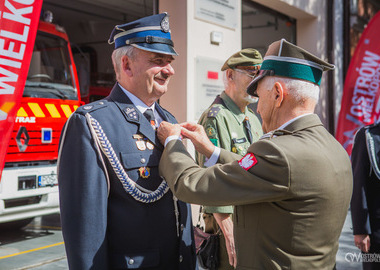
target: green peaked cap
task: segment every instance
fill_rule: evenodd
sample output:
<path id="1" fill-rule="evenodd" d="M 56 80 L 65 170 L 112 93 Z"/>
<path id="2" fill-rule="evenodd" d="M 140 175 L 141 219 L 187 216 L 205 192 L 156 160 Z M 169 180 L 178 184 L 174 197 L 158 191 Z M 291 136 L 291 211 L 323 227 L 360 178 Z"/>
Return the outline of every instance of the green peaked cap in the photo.
<path id="1" fill-rule="evenodd" d="M 335 66 L 326 62 L 305 50 L 283 39 L 275 42 L 270 45 L 266 53 L 258 75 L 251 82 L 247 89 L 248 94 L 255 96 L 258 82 L 266 76 L 279 76 L 304 80 L 320 85 L 323 71 L 331 70 L 335 68 Z"/>

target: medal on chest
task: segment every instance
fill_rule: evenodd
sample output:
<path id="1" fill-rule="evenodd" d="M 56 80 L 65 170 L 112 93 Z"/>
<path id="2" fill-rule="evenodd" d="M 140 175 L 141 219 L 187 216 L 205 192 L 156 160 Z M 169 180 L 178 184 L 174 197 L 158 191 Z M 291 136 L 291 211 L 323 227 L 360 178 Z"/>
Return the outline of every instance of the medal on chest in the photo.
<path id="1" fill-rule="evenodd" d="M 146 142 L 146 146 L 149 150 L 153 150 L 154 149 L 154 145 L 148 140 Z"/>
<path id="2" fill-rule="evenodd" d="M 150 168 L 146 167 L 140 167 L 139 170 L 140 177 L 145 178 L 145 179 L 149 177 L 150 175 Z"/>
<path id="3" fill-rule="evenodd" d="M 136 141 L 136 145 L 138 149 L 138 150 L 142 151 L 146 150 L 146 145 L 144 140 L 138 140 Z"/>

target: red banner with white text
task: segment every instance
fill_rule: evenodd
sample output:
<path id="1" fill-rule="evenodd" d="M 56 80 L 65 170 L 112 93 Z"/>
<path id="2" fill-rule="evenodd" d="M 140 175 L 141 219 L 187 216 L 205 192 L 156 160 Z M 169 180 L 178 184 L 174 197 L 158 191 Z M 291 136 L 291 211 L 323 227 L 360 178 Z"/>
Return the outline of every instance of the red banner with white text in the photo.
<path id="1" fill-rule="evenodd" d="M 0 177 L 4 165 L 4 161 L 8 146 L 17 111 L 19 107 L 29 67 L 34 45 L 42 4 L 42 0 L 0 0 Z"/>
<path id="2" fill-rule="evenodd" d="M 336 134 L 336 138 L 343 146 L 349 154 L 351 154 L 354 135 L 360 127 L 377 122 L 380 118 L 380 102 L 379 98 L 380 94 L 380 38 L 379 32 L 380 26 L 380 12 L 378 12 L 371 20 L 363 32 L 354 53 L 349 66 L 345 81 L 341 105 Z"/>

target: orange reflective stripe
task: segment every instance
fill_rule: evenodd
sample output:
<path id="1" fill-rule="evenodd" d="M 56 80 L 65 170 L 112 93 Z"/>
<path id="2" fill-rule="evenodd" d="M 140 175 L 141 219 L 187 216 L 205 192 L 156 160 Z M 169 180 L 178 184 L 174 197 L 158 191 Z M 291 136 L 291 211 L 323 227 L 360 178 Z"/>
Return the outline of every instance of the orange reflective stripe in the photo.
<path id="1" fill-rule="evenodd" d="M 56 107 L 54 104 L 45 104 L 45 106 L 49 112 L 52 118 L 61 118 L 61 116 Z"/>
<path id="2" fill-rule="evenodd" d="M 28 105 L 32 111 L 35 117 L 45 117 L 45 115 L 40 107 L 38 103 L 28 103 Z"/>
<path id="3" fill-rule="evenodd" d="M 69 105 L 63 104 L 62 103 L 61 107 L 66 117 L 69 118 L 72 113 L 72 112 Z"/>

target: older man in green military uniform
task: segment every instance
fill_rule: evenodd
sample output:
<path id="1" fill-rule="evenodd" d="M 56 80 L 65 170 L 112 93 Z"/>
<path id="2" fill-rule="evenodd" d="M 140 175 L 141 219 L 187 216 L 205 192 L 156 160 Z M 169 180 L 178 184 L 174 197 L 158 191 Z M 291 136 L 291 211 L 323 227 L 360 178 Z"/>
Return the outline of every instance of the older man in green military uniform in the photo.
<path id="1" fill-rule="evenodd" d="M 202 115 L 199 122 L 205 129 L 208 137 L 214 145 L 238 154 L 242 156 L 246 154 L 248 147 L 262 136 L 262 131 L 261 124 L 257 117 L 247 105 L 258 100 L 251 96 L 246 92 L 246 88 L 258 71 L 262 62 L 262 56 L 257 50 L 250 48 L 246 48 L 234 54 L 226 60 L 222 67 L 225 89 L 221 94 L 217 96 L 213 103 Z M 205 231 L 211 233 L 217 233 L 220 227 L 222 233 L 220 238 L 219 259 L 218 270 L 232 270 L 236 265 L 236 255 L 234 246 L 233 229 L 233 223 L 230 216 L 233 214 L 233 206 L 203 206 L 205 227 Z M 205 164 L 205 157 L 197 152 L 196 157 L 198 164 L 207 166 L 207 161 Z"/>
<path id="2" fill-rule="evenodd" d="M 334 66 L 285 40 L 281 40 L 270 44 L 259 73 L 249 86 L 247 92 L 259 97 L 257 111 L 261 115 L 263 130 L 266 134 L 248 148 L 247 154 L 242 158 L 238 155 L 214 146 L 209 140 L 202 126 L 191 123 L 173 124 L 162 122 L 158 131 L 159 140 L 166 143 L 159 167 L 160 173 L 166 180 L 175 195 L 186 202 L 211 205 L 235 205 L 234 218 L 234 233 L 237 256 L 237 269 L 243 270 L 254 269 L 317 269 L 330 270 L 334 268 L 340 235 L 347 213 L 352 192 L 352 174 L 350 160 L 345 150 L 323 126 L 318 116 L 314 112 L 319 96 L 319 87 L 323 71 L 333 69 Z M 219 164 L 206 168 L 198 167 L 179 138 L 181 134 L 192 141 L 196 149 L 211 160 L 216 160 Z"/>

